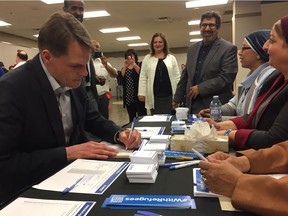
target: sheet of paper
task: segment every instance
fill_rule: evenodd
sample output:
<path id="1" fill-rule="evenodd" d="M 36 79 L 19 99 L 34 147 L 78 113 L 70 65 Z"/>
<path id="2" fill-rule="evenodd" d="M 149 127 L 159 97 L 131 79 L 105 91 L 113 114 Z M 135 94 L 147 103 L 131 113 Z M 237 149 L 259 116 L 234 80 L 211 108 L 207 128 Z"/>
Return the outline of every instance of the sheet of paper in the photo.
<path id="1" fill-rule="evenodd" d="M 219 196 L 219 201 L 221 208 L 222 211 L 240 211 L 236 209 L 235 209 L 232 204 L 231 201 L 232 200 L 228 197 L 222 197 L 224 196 L 220 197 Z"/>
<path id="2" fill-rule="evenodd" d="M 45 216 L 75 216 L 77 215 L 86 216 L 95 204 L 95 202 L 72 201 L 54 200 L 39 199 L 23 198 L 18 198 L 6 207 L 0 211 L 0 216 L 14 216 L 19 215 L 40 216 L 38 215 Z"/>
<path id="3" fill-rule="evenodd" d="M 111 147 L 112 147 L 118 150 L 119 152 L 115 158 L 129 158 L 129 155 L 135 150 L 126 150 L 126 147 L 124 145 L 118 144 L 114 144 L 104 141 L 99 142 L 110 146 Z"/>
<path id="4" fill-rule="evenodd" d="M 140 118 L 139 122 L 169 122 L 172 116 L 170 115 L 153 115 L 149 116 L 144 116 L 141 120 Z"/>
<path id="5" fill-rule="evenodd" d="M 94 160 L 78 159 L 52 176 L 45 180 L 39 184 L 32 187 L 39 189 L 56 191 L 63 192 L 87 193 L 90 194 L 102 194 L 127 167 L 129 164 L 129 162 L 117 162 Z"/>
<path id="6" fill-rule="evenodd" d="M 165 127 L 135 127 L 135 129 L 136 129 L 141 133 L 141 137 L 145 139 L 148 139 L 152 137 L 153 136 L 158 135 L 162 135 L 165 129 Z"/>

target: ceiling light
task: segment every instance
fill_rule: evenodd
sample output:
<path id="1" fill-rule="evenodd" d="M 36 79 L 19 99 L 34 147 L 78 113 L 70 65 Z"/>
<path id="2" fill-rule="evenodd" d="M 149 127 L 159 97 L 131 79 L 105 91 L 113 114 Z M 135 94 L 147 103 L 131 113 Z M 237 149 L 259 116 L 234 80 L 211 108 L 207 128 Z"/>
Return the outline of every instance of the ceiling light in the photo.
<path id="1" fill-rule="evenodd" d="M 200 24 L 200 20 L 192 20 L 188 22 L 188 25 L 199 25 Z"/>
<path id="2" fill-rule="evenodd" d="M 197 42 L 202 40 L 202 38 L 194 38 L 196 39 L 191 39 L 190 42 Z"/>
<path id="3" fill-rule="evenodd" d="M 191 1 L 184 3 L 186 4 L 186 8 L 192 8 L 199 7 L 212 6 L 216 5 L 227 4 L 228 0 L 212 0 L 214 1 L 210 0 L 194 0 L 196 1 Z"/>
<path id="4" fill-rule="evenodd" d="M 142 46 L 146 46 L 149 44 L 147 43 L 135 43 L 133 44 L 128 44 L 129 47 Z"/>
<path id="5" fill-rule="evenodd" d="M 116 40 L 121 41 L 135 40 L 137 40 L 142 39 L 138 36 L 131 36 L 129 37 L 122 37 L 116 38 Z"/>
<path id="6" fill-rule="evenodd" d="M 117 28 L 111 28 L 101 29 L 100 32 L 105 33 L 109 33 L 122 32 L 129 31 L 131 30 L 126 27 L 119 27 Z"/>
<path id="7" fill-rule="evenodd" d="M 13 44 L 12 43 L 4 41 L 0 41 L 4 44 L 8 44 L 7 45 Z"/>
<path id="8" fill-rule="evenodd" d="M 32 36 L 38 38 L 39 36 L 39 34 L 36 34 Z"/>
<path id="9" fill-rule="evenodd" d="M 11 25 L 11 24 L 0 20 L 0 26 L 7 26 Z"/>
<path id="10" fill-rule="evenodd" d="M 191 31 L 190 33 L 189 31 L 189 35 L 200 35 L 200 31 Z"/>
<path id="11" fill-rule="evenodd" d="M 65 1 L 63 0 L 40 0 L 43 2 L 47 4 L 55 4 L 62 3 Z"/>
<path id="12" fill-rule="evenodd" d="M 103 10 L 99 11 L 94 11 L 84 12 L 84 18 L 88 18 L 99 17 L 110 16 L 110 15 L 107 11 Z"/>

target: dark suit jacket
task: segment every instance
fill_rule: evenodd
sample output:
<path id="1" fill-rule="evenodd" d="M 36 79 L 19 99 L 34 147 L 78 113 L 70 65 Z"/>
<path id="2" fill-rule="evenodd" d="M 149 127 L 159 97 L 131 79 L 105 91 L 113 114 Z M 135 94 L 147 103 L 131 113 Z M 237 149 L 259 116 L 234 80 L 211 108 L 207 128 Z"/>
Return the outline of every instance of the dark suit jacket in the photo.
<path id="1" fill-rule="evenodd" d="M 229 42 L 222 39 L 216 39 L 209 52 L 206 58 L 201 71 L 200 78 L 200 82 L 198 85 L 199 90 L 199 94 L 196 99 L 191 102 L 190 98 L 186 97 L 186 105 L 190 110 L 191 113 L 197 113 L 204 108 L 208 108 L 213 97 L 213 95 L 219 95 L 220 100 L 222 104 L 226 103 L 233 97 L 231 89 L 232 85 L 237 74 L 238 69 L 237 52 L 237 47 Z M 174 96 L 174 101 L 178 103 L 183 102 L 184 96 L 188 94 L 190 87 L 193 87 L 192 83 L 197 63 L 199 51 L 201 46 L 202 41 L 191 45 L 188 49 L 186 67 L 183 71 Z"/>
<path id="2" fill-rule="evenodd" d="M 0 79 L 0 168 L 1 172 L 0 185 L 0 202 L 3 202 L 16 195 L 22 190 L 42 180 L 63 167 L 67 164 L 64 133 L 61 117 L 56 98 L 49 81 L 40 63 L 38 55 L 21 67 L 10 72 Z M 110 142 L 114 142 L 115 135 L 120 128 L 110 121 L 101 116 L 88 99 L 86 92 L 82 85 L 79 88 L 71 90 L 72 113 L 74 125 L 74 130 L 71 139 L 71 145 L 87 141 L 84 130 L 92 133 L 101 138 Z"/>

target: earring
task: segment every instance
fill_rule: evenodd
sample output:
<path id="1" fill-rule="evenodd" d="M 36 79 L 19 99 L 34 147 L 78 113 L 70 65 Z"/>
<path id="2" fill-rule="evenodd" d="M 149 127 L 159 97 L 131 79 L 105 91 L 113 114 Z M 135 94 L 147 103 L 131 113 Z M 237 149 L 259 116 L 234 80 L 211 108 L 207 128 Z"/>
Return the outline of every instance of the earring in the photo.
<path id="1" fill-rule="evenodd" d="M 258 54 L 256 58 L 258 59 L 256 60 L 260 60 L 260 56 Z"/>

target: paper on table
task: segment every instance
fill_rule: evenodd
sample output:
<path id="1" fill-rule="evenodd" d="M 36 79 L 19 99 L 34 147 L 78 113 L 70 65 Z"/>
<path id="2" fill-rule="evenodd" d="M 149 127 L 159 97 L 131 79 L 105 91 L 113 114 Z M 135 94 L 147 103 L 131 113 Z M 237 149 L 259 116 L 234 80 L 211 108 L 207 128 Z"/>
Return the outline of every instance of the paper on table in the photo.
<path id="1" fill-rule="evenodd" d="M 223 197 L 219 197 L 219 201 L 221 208 L 222 211 L 240 211 L 236 209 L 235 209 L 232 204 L 231 201 L 232 200 L 228 197 L 221 196 Z"/>
<path id="2" fill-rule="evenodd" d="M 38 215 L 45 216 L 51 215 L 56 216 L 74 216 L 79 215 L 86 216 L 95 204 L 95 202 L 72 201 L 54 200 L 39 199 L 25 198 L 18 198 L 0 211 L 0 216 L 12 216 L 19 215 L 40 216 Z"/>
<path id="3" fill-rule="evenodd" d="M 116 155 L 115 159 L 116 158 L 129 158 L 129 156 L 132 152 L 133 153 L 134 150 L 127 150 L 125 146 L 120 144 L 113 144 L 105 141 L 101 141 L 100 143 L 108 145 L 113 148 L 114 148 L 120 152 Z"/>
<path id="4" fill-rule="evenodd" d="M 144 116 L 141 120 L 140 118 L 139 122 L 170 122 L 170 120 L 172 116 L 170 115 L 153 115 L 151 116 Z"/>
<path id="5" fill-rule="evenodd" d="M 162 135 L 165 129 L 165 127 L 135 127 L 135 129 L 136 129 L 141 133 L 141 137 L 147 139 L 148 139 L 153 136 L 158 135 Z"/>
<path id="6" fill-rule="evenodd" d="M 32 186 L 38 189 L 57 191 L 64 192 L 68 187 L 73 188 L 69 192 L 81 193 L 96 194 L 102 194 L 127 167 L 129 164 L 129 162 L 115 162 L 94 160 L 78 159 L 52 176 L 37 185 Z M 76 181 L 78 183 L 75 185 Z"/>

